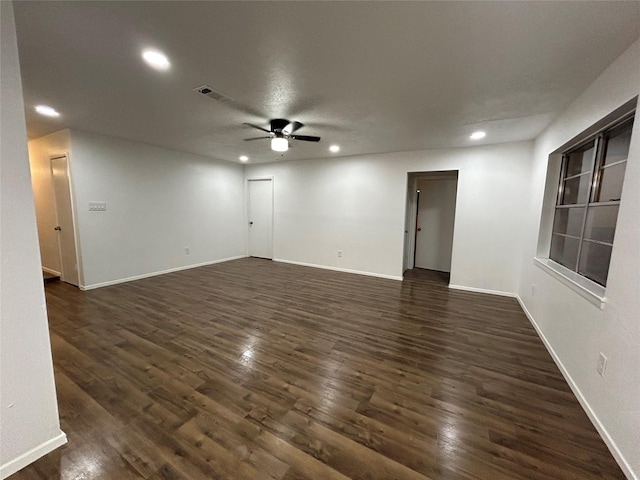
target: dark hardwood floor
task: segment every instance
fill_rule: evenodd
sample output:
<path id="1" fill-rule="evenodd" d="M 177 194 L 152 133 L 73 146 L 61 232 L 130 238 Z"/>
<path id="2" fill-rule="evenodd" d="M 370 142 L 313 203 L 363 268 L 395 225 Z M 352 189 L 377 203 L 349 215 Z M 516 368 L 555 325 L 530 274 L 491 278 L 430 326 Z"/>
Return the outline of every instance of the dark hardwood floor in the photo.
<path id="1" fill-rule="evenodd" d="M 43 271 L 43 278 L 44 284 L 60 281 L 60 276 L 58 275 Z"/>
<path id="2" fill-rule="evenodd" d="M 623 475 L 514 299 L 449 290 L 440 278 L 415 272 L 402 282 L 289 265 L 256 259 L 244 259 L 85 292 L 60 282 L 46 285 L 56 382 L 62 426 L 70 442 L 10 479 L 296 479 L 622 479 Z"/>

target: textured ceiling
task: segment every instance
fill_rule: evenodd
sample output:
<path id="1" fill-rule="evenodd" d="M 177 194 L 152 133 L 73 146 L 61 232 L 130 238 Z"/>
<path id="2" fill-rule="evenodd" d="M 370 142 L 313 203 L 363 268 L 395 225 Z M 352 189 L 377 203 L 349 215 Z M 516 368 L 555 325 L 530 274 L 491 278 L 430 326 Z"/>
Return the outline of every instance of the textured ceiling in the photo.
<path id="1" fill-rule="evenodd" d="M 640 2 L 107 2 L 18 2 L 15 9 L 29 137 L 33 138 L 64 128 L 77 128 L 235 162 L 244 153 L 254 162 L 336 156 L 327 150 L 332 142 L 341 145 L 340 155 L 406 151 L 470 145 L 469 134 L 476 129 L 487 130 L 487 137 L 478 143 L 496 143 L 532 139 L 640 35 Z M 263 125 L 276 116 L 301 121 L 306 125 L 297 134 L 322 136 L 320 144 L 298 142 L 282 157 L 270 151 L 268 141 L 243 142 L 259 132 L 243 126 L 244 121 Z M 153 71 L 141 59 L 141 49 L 152 46 L 165 52 L 173 65 L 168 72 Z M 232 99 L 221 103 L 192 91 L 205 83 Z M 57 120 L 41 117 L 32 110 L 37 103 L 51 105 L 62 114 Z"/>

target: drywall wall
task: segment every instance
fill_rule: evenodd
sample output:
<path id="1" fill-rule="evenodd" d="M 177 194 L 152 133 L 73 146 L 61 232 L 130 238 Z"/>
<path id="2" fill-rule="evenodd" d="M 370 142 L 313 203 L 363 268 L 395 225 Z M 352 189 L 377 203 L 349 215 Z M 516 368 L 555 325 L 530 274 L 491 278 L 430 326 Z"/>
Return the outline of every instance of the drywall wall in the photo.
<path id="1" fill-rule="evenodd" d="M 1 264 L 0 293 L 0 477 L 5 478 L 65 442 L 66 438 L 60 430 L 43 285 L 38 248 L 34 207 L 30 181 L 23 99 L 12 6 L 11 2 L 0 2 L 1 39 L 0 70 L 1 83 L 0 140 L 1 175 L 0 202 L 0 260 Z"/>
<path id="2" fill-rule="evenodd" d="M 70 168 L 75 199 L 77 230 L 80 247 L 81 288 L 90 288 L 245 255 L 243 198 L 244 192 L 243 169 L 240 165 L 77 130 L 71 130 Z M 89 211 L 89 202 L 106 202 L 106 211 Z"/>
<path id="3" fill-rule="evenodd" d="M 630 478 L 640 478 L 640 334 L 640 151 L 640 119 L 636 118 L 625 178 L 606 292 L 606 302 L 602 310 L 533 264 L 538 238 L 549 154 L 593 124 L 640 93 L 640 40 L 614 62 L 536 141 L 531 181 L 532 198 L 527 214 L 526 242 L 522 263 L 522 275 L 519 292 L 522 302 L 587 411 Z M 600 351 L 608 357 L 607 369 L 603 378 L 595 371 Z"/>
<path id="4" fill-rule="evenodd" d="M 417 186 L 420 191 L 418 214 L 418 228 L 416 246 L 415 267 L 446 272 L 450 272 L 454 229 L 457 178 L 446 179 L 436 178 L 420 179 Z"/>
<path id="5" fill-rule="evenodd" d="M 247 179 L 274 175 L 274 259 L 347 270 L 400 279 L 402 274 L 407 178 L 408 172 L 459 170 L 458 188 L 451 270 L 451 284 L 467 288 L 510 293 L 516 293 L 522 247 L 523 211 L 528 205 L 525 193 L 529 188 L 529 173 L 533 142 L 516 143 L 454 149 L 359 156 L 307 161 L 295 161 L 246 166 L 245 175 Z M 337 250 L 342 250 L 342 257 L 338 257 Z"/>
<path id="6" fill-rule="evenodd" d="M 42 266 L 53 273 L 60 273 L 61 269 L 57 234 L 54 229 L 57 224 L 55 206 L 55 198 L 51 176 L 51 166 L 50 157 L 56 155 L 70 152 L 70 131 L 66 129 L 29 141 L 28 147 L 31 177 L 36 214 L 38 234 Z"/>

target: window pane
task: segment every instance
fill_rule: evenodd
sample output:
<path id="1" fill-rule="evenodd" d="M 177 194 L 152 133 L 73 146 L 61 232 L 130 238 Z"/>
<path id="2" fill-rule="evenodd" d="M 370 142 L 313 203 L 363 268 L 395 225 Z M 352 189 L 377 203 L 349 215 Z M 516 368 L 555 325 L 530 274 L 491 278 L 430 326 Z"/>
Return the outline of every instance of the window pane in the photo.
<path id="1" fill-rule="evenodd" d="M 577 151 L 571 153 L 566 156 L 566 160 L 567 164 L 565 177 L 568 177 L 582 173 L 589 172 L 592 170 L 594 154 L 594 142 L 591 142 Z"/>
<path id="2" fill-rule="evenodd" d="M 597 196 L 593 201 L 597 202 L 616 201 L 620 200 L 622 187 L 626 166 L 626 162 L 606 168 L 600 170 L 600 187 Z"/>
<path id="3" fill-rule="evenodd" d="M 604 165 L 627 159 L 631 137 L 632 128 L 630 126 L 613 136 L 609 137 L 607 142 Z"/>
<path id="4" fill-rule="evenodd" d="M 579 240 L 573 238 L 560 236 L 554 234 L 552 237 L 550 253 L 550 258 L 555 261 L 568 268 L 575 271 L 577 262 Z"/>
<path id="5" fill-rule="evenodd" d="M 599 206 L 589 207 L 587 217 L 584 237 L 588 239 L 606 242 L 613 243 L 616 226 L 616 222 L 618 213 L 618 205 L 613 205 L 609 206 Z"/>
<path id="6" fill-rule="evenodd" d="M 628 118 L 613 127 L 600 131 L 579 147 L 563 152 L 561 174 L 559 180 L 559 192 L 554 219 L 549 258 L 571 270 L 606 287 L 612 245 L 614 240 L 620 200 L 629 151 L 633 122 L 633 118 Z"/>
<path id="7" fill-rule="evenodd" d="M 570 208 L 557 208 L 555 214 L 553 230 L 553 233 L 560 233 L 579 237 L 581 234 L 584 215 L 585 207 L 574 207 Z"/>
<path id="8" fill-rule="evenodd" d="M 583 175 L 565 181 L 561 204 L 565 205 L 574 204 L 583 204 L 587 203 L 589 195 L 590 179 L 590 175 Z"/>
<path id="9" fill-rule="evenodd" d="M 578 273 L 592 280 L 601 285 L 606 286 L 608 272 L 612 247 L 606 245 L 596 244 L 588 242 L 583 242 L 582 247 L 580 262 Z"/>

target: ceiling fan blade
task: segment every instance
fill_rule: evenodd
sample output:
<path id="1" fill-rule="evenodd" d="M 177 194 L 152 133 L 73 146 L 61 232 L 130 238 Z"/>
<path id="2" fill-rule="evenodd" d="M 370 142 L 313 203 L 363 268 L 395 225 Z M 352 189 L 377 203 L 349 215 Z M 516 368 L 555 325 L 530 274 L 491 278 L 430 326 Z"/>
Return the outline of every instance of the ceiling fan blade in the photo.
<path id="1" fill-rule="evenodd" d="M 244 125 L 246 125 L 259 130 L 269 133 L 271 133 L 270 131 L 262 127 L 258 126 L 257 125 L 245 122 Z"/>
<path id="2" fill-rule="evenodd" d="M 319 142 L 321 139 L 321 137 L 304 135 L 291 135 L 290 137 L 293 139 L 298 140 L 314 142 Z"/>
<path id="3" fill-rule="evenodd" d="M 299 122 L 295 121 L 294 122 L 290 122 L 285 128 L 284 126 L 283 132 L 284 132 L 290 135 L 291 134 L 299 129 L 305 125 Z"/>
<path id="4" fill-rule="evenodd" d="M 288 126 L 290 122 L 288 120 L 284 119 L 272 119 L 270 123 L 272 133 L 273 132 L 278 131 L 282 131 Z"/>
<path id="5" fill-rule="evenodd" d="M 244 141 L 249 141 L 265 139 L 270 139 L 273 137 L 269 136 L 265 136 L 263 137 L 256 137 L 244 139 Z"/>

